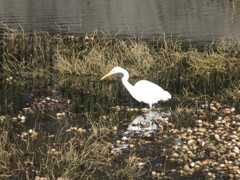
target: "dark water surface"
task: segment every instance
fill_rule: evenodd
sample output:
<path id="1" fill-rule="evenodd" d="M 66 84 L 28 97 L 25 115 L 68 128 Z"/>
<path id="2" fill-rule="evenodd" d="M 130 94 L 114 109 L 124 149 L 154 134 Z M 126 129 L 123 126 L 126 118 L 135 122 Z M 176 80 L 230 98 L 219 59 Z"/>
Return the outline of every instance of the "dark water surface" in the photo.
<path id="1" fill-rule="evenodd" d="M 135 35 L 150 38 L 161 35 L 164 33 L 168 36 L 177 37 L 184 40 L 188 40 L 200 42 L 207 42 L 225 37 L 230 38 L 236 38 L 240 31 L 240 1 L 236 0 L 226 0 L 222 1 L 214 0 L 185 0 L 181 1 L 175 0 L 152 0 L 148 1 L 142 0 L 117 0 L 113 1 L 101 0 L 71 0 L 67 1 L 61 0 L 43 0 L 39 1 L 25 0 L 12 0 L 8 1 L 0 0 L 0 22 L 6 23 L 9 27 L 19 27 L 20 23 L 26 32 L 41 31 L 47 31 L 53 33 L 59 32 L 82 33 L 92 32 L 97 29 L 109 34 L 114 34 L 118 33 L 127 36 Z"/>
<path id="2" fill-rule="evenodd" d="M 127 112 L 125 108 L 139 108 L 148 107 L 148 105 L 139 103 L 133 99 L 121 83 L 120 80 L 114 83 L 112 81 L 111 84 L 100 82 L 92 78 L 83 78 L 78 81 L 67 83 L 65 85 L 61 86 L 47 82 L 42 82 L 39 80 L 34 83 L 30 81 L 22 85 L 17 82 L 19 80 L 14 80 L 13 83 L 7 83 L 4 81 L 1 82 L 0 87 L 1 92 L 0 95 L 0 115 L 8 115 L 11 117 L 30 116 L 24 110 L 30 108 L 36 113 L 27 118 L 27 123 L 29 127 L 33 127 L 39 120 L 44 121 L 41 125 L 44 130 L 49 130 L 49 125 L 58 122 L 55 120 L 60 119 L 60 127 L 53 126 L 54 131 L 58 131 L 65 126 L 71 126 L 87 124 L 87 116 L 91 119 L 99 119 L 99 116 L 110 114 L 113 112 L 110 107 L 119 106 L 124 106 L 125 110 L 113 115 L 116 119 L 116 124 L 123 120 L 129 121 L 132 117 L 144 113 L 138 112 Z M 65 113 L 64 117 L 58 118 L 58 113 Z M 52 130 L 50 126 L 50 131 Z"/>

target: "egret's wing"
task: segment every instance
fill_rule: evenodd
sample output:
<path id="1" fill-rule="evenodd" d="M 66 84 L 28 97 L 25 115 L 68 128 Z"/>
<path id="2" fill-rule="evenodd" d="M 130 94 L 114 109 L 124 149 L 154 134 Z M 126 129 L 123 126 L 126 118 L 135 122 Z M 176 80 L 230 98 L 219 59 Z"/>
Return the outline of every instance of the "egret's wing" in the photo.
<path id="1" fill-rule="evenodd" d="M 162 100 L 167 100 L 171 98 L 171 96 L 168 92 L 164 90 L 159 86 L 149 81 L 145 80 L 141 80 L 136 83 L 134 87 L 136 91 L 137 91 L 139 95 L 138 96 L 142 99 L 140 100 L 147 103 L 152 102 L 156 102 Z"/>

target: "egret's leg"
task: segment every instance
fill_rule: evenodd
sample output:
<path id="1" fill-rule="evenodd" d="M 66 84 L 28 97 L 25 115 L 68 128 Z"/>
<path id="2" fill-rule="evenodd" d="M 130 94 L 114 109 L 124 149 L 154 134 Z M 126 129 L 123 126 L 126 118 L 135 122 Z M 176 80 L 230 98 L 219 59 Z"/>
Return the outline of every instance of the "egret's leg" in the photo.
<path id="1" fill-rule="evenodd" d="M 149 103 L 150 109 L 151 111 L 152 109 L 152 103 Z"/>

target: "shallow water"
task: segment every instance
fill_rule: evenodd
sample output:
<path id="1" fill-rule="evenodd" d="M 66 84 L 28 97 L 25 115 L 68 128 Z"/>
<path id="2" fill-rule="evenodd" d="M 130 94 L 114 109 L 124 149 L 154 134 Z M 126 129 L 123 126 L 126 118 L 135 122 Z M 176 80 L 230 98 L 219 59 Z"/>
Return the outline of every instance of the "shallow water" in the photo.
<path id="1" fill-rule="evenodd" d="M 167 37 L 172 37 L 186 40 L 195 41 L 199 43 L 210 42 L 214 39 L 217 40 L 224 37 L 231 37 L 236 38 L 240 31 L 239 27 L 240 23 L 239 15 L 240 11 L 240 5 L 239 1 L 235 0 L 218 1 L 200 0 L 181 1 L 171 0 L 167 1 L 161 0 L 143 1 L 145 0 L 124 1 L 120 0 L 112 1 L 101 0 L 75 1 L 74 0 L 68 1 L 45 0 L 39 1 L 23 0 L 20 2 L 15 0 L 9 1 L 0 1 L 0 21 L 12 27 L 19 27 L 19 23 L 23 27 L 25 32 L 41 31 L 45 31 L 53 33 L 61 32 L 78 33 L 87 33 L 95 31 L 97 29 L 109 34 L 120 34 L 126 36 L 142 36 L 150 39 L 165 33 Z"/>
<path id="2" fill-rule="evenodd" d="M 34 130 L 36 123 L 40 122 L 42 130 L 57 132 L 64 127 L 77 126 L 90 123 L 86 121 L 88 118 L 99 120 L 99 116 L 105 115 L 114 117 L 115 124 L 120 126 L 124 124 L 121 121 L 131 122 L 135 116 L 143 114 L 145 112 L 140 112 L 141 108 L 148 108 L 148 105 L 139 103 L 132 98 L 123 86 L 120 81 L 117 81 L 109 83 L 100 82 L 93 78 L 81 79 L 81 78 L 77 81 L 71 81 L 62 85 L 47 83 L 33 84 L 31 81 L 23 82 L 27 84 L 22 85 L 15 81 L 11 83 L 2 82 L 0 88 L 1 93 L 0 96 L 0 115 L 8 115 L 11 117 L 26 116 L 27 120 L 25 126 Z M 28 108 L 33 109 L 36 113 L 31 113 L 25 112 Z M 119 111 L 112 110 L 116 107 L 123 109 Z M 60 115 L 64 112 L 64 116 Z M 59 127 L 55 125 L 59 123 Z M 130 108 L 136 108 L 133 110 Z"/>
<path id="3" fill-rule="evenodd" d="M 161 112 L 153 111 L 148 111 L 150 112 L 143 113 L 140 115 L 134 117 L 132 121 L 132 122 L 129 123 L 127 129 L 123 131 L 121 140 L 124 142 L 120 147 L 115 147 L 113 146 L 112 152 L 114 151 L 121 152 L 125 150 L 129 150 L 130 145 L 131 146 L 128 142 L 130 139 L 135 137 L 139 135 L 142 136 L 147 136 L 151 137 L 151 134 L 157 132 L 155 131 L 159 131 L 161 125 L 159 124 L 163 124 L 168 121 L 168 117 L 166 117 L 170 115 L 170 113 Z M 140 137 L 138 140 L 145 139 Z"/>

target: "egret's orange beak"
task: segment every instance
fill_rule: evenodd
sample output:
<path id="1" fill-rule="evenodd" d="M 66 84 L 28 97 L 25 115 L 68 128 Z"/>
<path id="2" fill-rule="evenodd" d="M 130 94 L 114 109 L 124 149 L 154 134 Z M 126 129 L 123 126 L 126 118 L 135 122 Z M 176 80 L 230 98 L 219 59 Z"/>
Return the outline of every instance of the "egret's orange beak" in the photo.
<path id="1" fill-rule="evenodd" d="M 110 71 L 110 72 L 103 76 L 100 80 L 102 80 L 111 75 L 112 75 L 112 71 Z"/>

